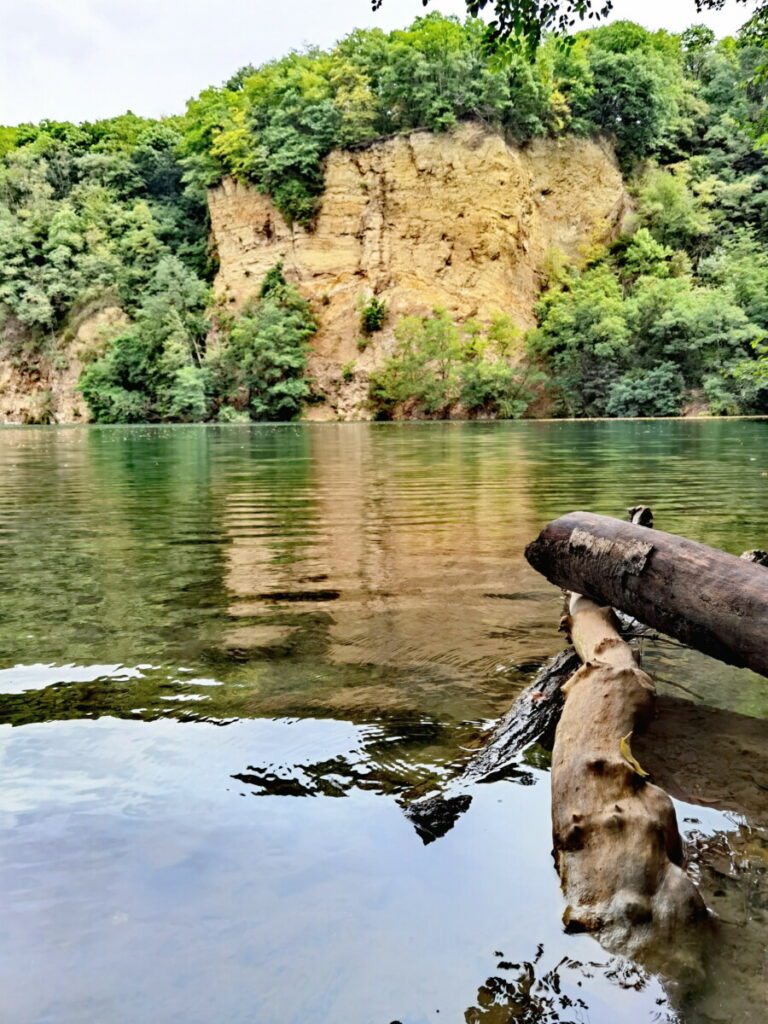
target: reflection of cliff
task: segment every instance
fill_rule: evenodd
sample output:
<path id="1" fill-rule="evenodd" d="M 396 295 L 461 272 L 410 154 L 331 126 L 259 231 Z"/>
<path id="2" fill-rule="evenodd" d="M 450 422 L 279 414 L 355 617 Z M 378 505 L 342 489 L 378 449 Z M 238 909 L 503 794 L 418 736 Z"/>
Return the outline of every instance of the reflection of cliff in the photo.
<path id="1" fill-rule="evenodd" d="M 429 313 L 435 305 L 447 308 L 459 321 L 472 317 L 487 321 L 497 312 L 509 313 L 523 329 L 534 325 L 533 308 L 554 248 L 577 260 L 582 245 L 614 236 L 628 211 L 628 197 L 609 147 L 584 139 L 539 139 L 519 150 L 478 125 L 466 124 L 449 134 L 433 135 L 423 131 L 387 139 L 362 150 L 332 152 L 326 166 L 326 185 L 314 230 L 288 227 L 268 197 L 228 179 L 208 194 L 213 236 L 221 261 L 215 287 L 219 297 L 233 312 L 257 292 L 266 271 L 279 261 L 311 302 L 320 323 L 311 368 L 321 391 L 331 396 L 328 406 L 307 410 L 315 418 L 364 416 L 362 379 L 339 386 L 339 365 L 354 359 L 361 370 L 369 369 L 392 344 L 394 323 L 403 315 Z M 358 350 L 360 298 L 374 293 L 388 301 L 390 322 L 362 355 Z"/>
<path id="2" fill-rule="evenodd" d="M 356 708 L 441 714 L 460 702 L 462 719 L 471 707 L 479 717 L 495 713 L 525 673 L 505 669 L 541 657 L 539 597 L 547 594 L 546 585 L 526 566 L 521 553 L 525 542 L 535 531 L 526 503 L 527 467 L 522 441 L 509 431 L 479 428 L 471 439 L 448 426 L 425 427 L 412 436 L 393 426 L 317 426 L 306 431 L 309 447 L 300 457 L 267 468 L 255 465 L 247 486 L 229 496 L 225 524 L 230 536 L 225 583 L 232 594 L 231 613 L 240 623 L 228 633 L 228 643 L 247 651 L 278 643 L 294 658 L 320 657 L 337 670 L 335 686 L 313 696 L 327 710 L 350 713 Z"/>

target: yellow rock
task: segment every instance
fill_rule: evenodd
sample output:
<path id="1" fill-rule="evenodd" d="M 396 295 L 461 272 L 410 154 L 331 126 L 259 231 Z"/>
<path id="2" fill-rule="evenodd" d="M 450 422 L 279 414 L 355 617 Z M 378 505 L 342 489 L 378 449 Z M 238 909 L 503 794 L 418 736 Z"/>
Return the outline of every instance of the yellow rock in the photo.
<path id="1" fill-rule="evenodd" d="M 515 147 L 476 124 L 466 124 L 447 134 L 417 132 L 380 141 L 362 150 L 332 152 L 326 163 L 326 183 L 313 231 L 287 225 L 269 197 L 229 178 L 208 192 L 213 235 L 221 263 L 214 290 L 226 309 L 235 312 L 255 294 L 267 270 L 282 260 L 286 277 L 297 284 L 313 308 L 321 326 L 314 340 L 310 371 L 330 401 L 311 410 L 313 418 L 365 418 L 366 372 L 378 365 L 394 345 L 394 325 L 403 315 L 428 315 L 436 305 L 448 309 L 459 322 L 472 317 L 487 323 L 498 312 L 508 313 L 523 330 L 535 325 L 533 310 L 556 249 L 569 261 L 578 261 L 583 247 L 615 238 L 632 207 L 609 145 L 574 137 L 535 140 L 525 148 Z M 386 300 L 391 315 L 363 354 L 357 350 L 360 326 L 359 302 L 374 294 Z M 358 372 L 351 382 L 340 381 L 339 366 L 353 360 Z"/>

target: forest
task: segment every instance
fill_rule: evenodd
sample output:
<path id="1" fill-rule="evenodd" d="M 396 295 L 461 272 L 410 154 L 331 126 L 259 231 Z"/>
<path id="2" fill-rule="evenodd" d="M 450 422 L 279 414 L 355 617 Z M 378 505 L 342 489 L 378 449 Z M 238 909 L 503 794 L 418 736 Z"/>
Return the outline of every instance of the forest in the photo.
<path id="1" fill-rule="evenodd" d="M 329 51 L 308 49 L 256 68 L 249 66 L 189 102 L 185 114 L 157 121 L 127 114 L 97 123 L 43 123 L 0 128 L 0 320 L 4 358 L 24 367 L 39 358 L 64 359 L 68 329 L 82 311 L 108 294 L 127 317 L 82 370 L 79 388 L 95 422 L 290 420 L 316 397 L 306 365 L 316 317 L 277 265 L 238 316 L 216 309 L 211 290 L 217 255 L 210 248 L 205 191 L 227 174 L 270 195 L 287 221 L 311 229 L 329 152 L 421 128 L 441 133 L 472 120 L 521 147 L 537 136 L 601 136 L 611 141 L 635 205 L 632 227 L 610 245 L 593 245 L 575 267 L 553 256 L 536 311 L 538 327 L 520 338 L 503 309 L 493 325 L 457 324 L 441 309 L 428 319 L 408 317 L 396 325 L 397 348 L 370 378 L 370 410 L 376 418 L 456 415 L 524 416 L 543 395 L 553 416 L 667 416 L 698 408 L 713 414 L 768 413 L 768 251 L 765 48 L 748 33 L 719 41 L 701 25 L 677 35 L 620 21 L 563 38 L 546 37 L 531 54 L 503 44 L 489 52 L 482 23 L 431 13 L 403 31 L 356 30 Z M 375 333 L 384 310 L 361 310 L 361 334 Z"/>

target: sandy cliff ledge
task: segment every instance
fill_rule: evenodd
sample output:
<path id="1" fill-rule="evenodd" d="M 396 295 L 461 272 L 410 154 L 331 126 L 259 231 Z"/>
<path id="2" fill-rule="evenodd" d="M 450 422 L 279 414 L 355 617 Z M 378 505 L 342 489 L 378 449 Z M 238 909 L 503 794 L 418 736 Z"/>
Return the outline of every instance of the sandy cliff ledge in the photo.
<path id="1" fill-rule="evenodd" d="M 294 281 L 311 302 L 321 326 L 313 344 L 311 371 L 329 398 L 326 406 L 309 410 L 312 418 L 364 418 L 365 375 L 392 346 L 394 325 L 402 315 L 427 313 L 441 305 L 461 320 L 472 317 L 487 321 L 498 311 L 508 312 L 524 329 L 534 324 L 533 310 L 549 255 L 554 247 L 577 260 L 581 245 L 614 236 L 629 211 L 629 199 L 610 147 L 594 141 L 574 138 L 536 140 L 521 150 L 476 125 L 464 125 L 449 134 L 434 135 L 423 131 L 391 138 L 357 151 L 336 151 L 328 157 L 325 187 L 314 231 L 286 225 L 270 198 L 228 178 L 208 193 L 213 236 L 221 261 L 215 284 L 217 296 L 234 312 L 256 292 L 266 271 L 282 259 L 287 279 Z M 373 294 L 386 299 L 391 314 L 386 326 L 364 353 L 358 352 L 359 324 L 358 300 Z M 343 386 L 338 367 L 350 360 L 356 363 L 356 379 Z"/>

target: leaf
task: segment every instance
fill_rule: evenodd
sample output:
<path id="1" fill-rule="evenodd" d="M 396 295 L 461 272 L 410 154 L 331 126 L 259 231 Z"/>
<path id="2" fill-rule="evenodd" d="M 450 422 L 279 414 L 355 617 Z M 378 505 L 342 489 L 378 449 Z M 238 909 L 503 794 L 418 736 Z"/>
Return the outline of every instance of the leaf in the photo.
<path id="1" fill-rule="evenodd" d="M 649 773 L 643 769 L 639 763 L 632 754 L 629 742 L 632 735 L 632 730 L 626 736 L 620 737 L 619 746 L 620 753 L 625 762 L 641 777 L 648 777 Z"/>

